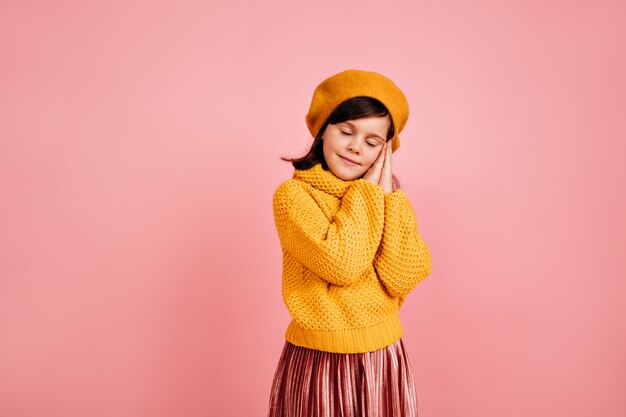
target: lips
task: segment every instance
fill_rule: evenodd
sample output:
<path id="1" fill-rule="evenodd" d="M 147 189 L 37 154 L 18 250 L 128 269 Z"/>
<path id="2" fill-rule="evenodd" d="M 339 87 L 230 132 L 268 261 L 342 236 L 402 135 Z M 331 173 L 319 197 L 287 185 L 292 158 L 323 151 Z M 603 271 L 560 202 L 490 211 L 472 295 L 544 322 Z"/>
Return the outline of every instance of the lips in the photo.
<path id="1" fill-rule="evenodd" d="M 346 157 L 344 157 L 341 155 L 338 156 L 343 159 L 345 161 L 350 164 L 356 165 L 360 165 L 358 163 Z"/>

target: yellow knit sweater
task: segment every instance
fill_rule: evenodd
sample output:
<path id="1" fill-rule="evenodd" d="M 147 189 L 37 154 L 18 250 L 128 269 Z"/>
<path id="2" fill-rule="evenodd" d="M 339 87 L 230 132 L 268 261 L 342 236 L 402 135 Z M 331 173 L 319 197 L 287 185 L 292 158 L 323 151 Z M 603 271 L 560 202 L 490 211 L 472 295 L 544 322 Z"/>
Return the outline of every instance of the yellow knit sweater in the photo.
<path id="1" fill-rule="evenodd" d="M 323 169 L 320 162 L 308 170 L 295 170 L 293 177 L 279 185 L 273 196 L 274 217 L 283 253 L 282 296 L 292 318 L 285 334 L 287 340 L 296 345 L 318 350 L 341 353 L 356 353 L 373 351 L 390 345 L 403 335 L 398 311 L 405 298 L 420 281 L 431 273 L 431 258 L 429 249 L 419 234 L 413 208 L 402 189 L 385 194 L 383 187 L 362 178 L 346 181 Z"/>

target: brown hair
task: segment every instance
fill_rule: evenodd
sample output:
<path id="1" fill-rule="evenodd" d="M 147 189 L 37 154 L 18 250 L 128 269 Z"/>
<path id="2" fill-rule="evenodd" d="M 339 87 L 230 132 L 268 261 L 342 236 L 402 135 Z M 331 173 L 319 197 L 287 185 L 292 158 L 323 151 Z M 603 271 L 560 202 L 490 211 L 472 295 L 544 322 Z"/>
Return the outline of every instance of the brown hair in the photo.
<path id="1" fill-rule="evenodd" d="M 321 127 L 314 140 L 310 148 L 305 155 L 295 158 L 280 157 L 283 161 L 291 162 L 295 169 L 300 170 L 305 170 L 310 168 L 318 163 L 322 164 L 323 169 L 329 170 L 323 154 L 323 142 L 322 137 L 326 128 L 330 124 L 335 124 L 355 119 L 366 117 L 380 117 L 389 116 L 389 110 L 378 100 L 374 98 L 365 96 L 356 96 L 342 102 L 335 108 Z M 392 118 L 389 117 L 389 126 L 386 140 L 388 141 L 395 135 L 395 128 Z M 400 187 L 397 177 L 394 174 L 392 181 L 395 189 Z"/>

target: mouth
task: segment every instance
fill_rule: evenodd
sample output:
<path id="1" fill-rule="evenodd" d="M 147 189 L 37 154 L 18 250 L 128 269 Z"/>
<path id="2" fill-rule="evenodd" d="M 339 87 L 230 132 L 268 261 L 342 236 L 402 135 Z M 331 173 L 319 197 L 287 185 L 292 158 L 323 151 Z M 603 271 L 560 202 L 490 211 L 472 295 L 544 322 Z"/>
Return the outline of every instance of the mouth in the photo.
<path id="1" fill-rule="evenodd" d="M 338 154 L 338 156 L 348 164 L 351 165 L 361 165 L 355 161 L 352 160 L 348 158 Z"/>

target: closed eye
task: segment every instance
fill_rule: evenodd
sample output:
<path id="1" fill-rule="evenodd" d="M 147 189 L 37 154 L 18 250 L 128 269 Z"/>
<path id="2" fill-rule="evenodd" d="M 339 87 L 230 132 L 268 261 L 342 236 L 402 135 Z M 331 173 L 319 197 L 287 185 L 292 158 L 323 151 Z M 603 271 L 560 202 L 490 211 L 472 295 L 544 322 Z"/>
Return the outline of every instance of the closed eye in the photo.
<path id="1" fill-rule="evenodd" d="M 366 142 L 369 146 L 374 147 L 375 147 L 379 144 L 377 143 Z M 341 133 L 346 136 L 350 136 L 351 134 L 350 132 L 346 132 L 342 130 L 340 130 Z"/>

